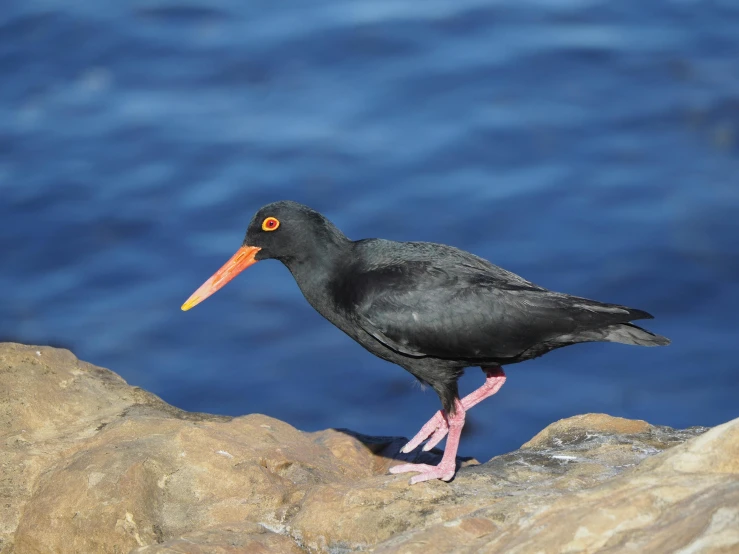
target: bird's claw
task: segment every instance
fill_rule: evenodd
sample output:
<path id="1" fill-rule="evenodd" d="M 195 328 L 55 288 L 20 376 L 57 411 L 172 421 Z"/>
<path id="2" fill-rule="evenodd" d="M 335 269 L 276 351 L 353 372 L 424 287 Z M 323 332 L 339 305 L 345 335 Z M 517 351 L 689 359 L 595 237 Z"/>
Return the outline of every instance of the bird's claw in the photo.
<path id="1" fill-rule="evenodd" d="M 407 454 L 411 452 L 427 439 L 429 439 L 428 443 L 424 446 L 423 450 L 426 451 L 430 450 L 440 442 L 446 435 L 449 429 L 447 420 L 445 415 L 440 409 L 400 451 Z"/>
<path id="2" fill-rule="evenodd" d="M 404 464 L 392 467 L 389 471 L 393 474 L 397 474 L 409 472 L 418 472 L 419 474 L 411 478 L 410 483 L 412 485 L 421 482 L 434 479 L 439 479 L 445 481 L 449 481 L 454 477 L 456 468 L 454 464 L 445 464 L 443 460 L 439 465 L 433 466 L 426 464 Z"/>

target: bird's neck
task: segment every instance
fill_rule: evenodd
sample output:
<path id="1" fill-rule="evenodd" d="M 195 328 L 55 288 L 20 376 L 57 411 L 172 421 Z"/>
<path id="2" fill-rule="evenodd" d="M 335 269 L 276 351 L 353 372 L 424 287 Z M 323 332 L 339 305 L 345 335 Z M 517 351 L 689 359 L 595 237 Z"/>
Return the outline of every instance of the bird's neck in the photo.
<path id="1" fill-rule="evenodd" d="M 291 256 L 279 259 L 289 269 L 307 301 L 323 316 L 332 321 L 332 301 L 330 291 L 331 281 L 352 256 L 353 247 L 354 243 L 349 239 L 334 225 L 328 220 L 323 218 L 322 224 L 315 229 L 313 233 L 306 234 L 296 239 L 297 244 Z"/>
<path id="2" fill-rule="evenodd" d="M 304 244 L 300 251 L 299 255 L 281 260 L 290 271 L 304 295 L 315 308 L 316 296 L 324 294 L 337 269 L 347 262 L 351 255 L 353 242 L 334 227 L 318 240 L 313 240 Z"/>

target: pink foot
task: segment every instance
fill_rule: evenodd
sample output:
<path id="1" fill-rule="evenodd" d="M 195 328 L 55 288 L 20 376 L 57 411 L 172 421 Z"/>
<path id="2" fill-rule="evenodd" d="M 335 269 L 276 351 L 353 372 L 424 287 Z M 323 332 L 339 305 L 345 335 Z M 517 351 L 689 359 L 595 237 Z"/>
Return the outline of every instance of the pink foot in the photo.
<path id="1" fill-rule="evenodd" d="M 410 481 L 410 485 L 433 479 L 440 479 L 445 481 L 449 481 L 454 477 L 456 470 L 456 456 L 458 449 L 461 432 L 464 425 L 465 417 L 465 411 L 464 407 L 459 399 L 455 399 L 455 414 L 448 416 L 439 412 L 447 425 L 449 437 L 441 462 L 436 466 L 432 466 L 425 464 L 403 464 L 390 468 L 391 473 L 396 474 L 410 472 L 417 472 L 420 474 L 413 477 Z"/>
<path id="2" fill-rule="evenodd" d="M 452 479 L 455 474 L 456 464 L 445 464 L 443 462 L 436 466 L 432 466 L 427 464 L 412 464 L 412 463 L 395 466 L 390 469 L 390 473 L 397 474 L 411 472 L 417 472 L 420 474 L 411 478 L 410 483 L 412 485 L 421 482 L 434 479 L 440 479 L 444 481 L 448 481 Z"/>
<path id="3" fill-rule="evenodd" d="M 428 451 L 435 447 L 447 435 L 449 427 L 445 413 L 440 409 L 401 450 L 402 453 L 410 453 L 424 441 L 428 439 L 422 450 Z M 498 392 L 505 382 L 506 378 L 505 374 L 500 366 L 486 370 L 487 377 L 485 383 L 480 387 L 462 399 L 461 402 L 466 411 L 486 398 Z"/>

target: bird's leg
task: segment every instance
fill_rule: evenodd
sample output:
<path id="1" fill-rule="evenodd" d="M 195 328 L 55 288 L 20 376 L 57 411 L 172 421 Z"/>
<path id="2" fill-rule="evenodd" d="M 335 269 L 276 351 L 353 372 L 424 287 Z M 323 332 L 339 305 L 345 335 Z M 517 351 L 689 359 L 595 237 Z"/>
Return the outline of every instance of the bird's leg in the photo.
<path id="1" fill-rule="evenodd" d="M 451 480 L 455 474 L 456 470 L 456 458 L 461 434 L 465 419 L 465 409 L 461 400 L 457 398 L 455 401 L 455 413 L 450 416 L 444 416 L 448 427 L 448 431 L 449 435 L 444 453 L 441 461 L 437 466 L 433 466 L 426 464 L 403 464 L 390 468 L 390 472 L 394 474 L 409 472 L 417 472 L 420 474 L 413 477 L 410 481 L 410 485 L 433 479 L 440 479 L 446 481 Z"/>
<path id="2" fill-rule="evenodd" d="M 429 439 L 423 450 L 426 451 L 431 450 L 435 446 L 445 437 L 448 432 L 448 426 L 445 413 L 440 409 L 400 451 L 404 453 L 408 453 L 412 451 L 425 440 Z M 492 368 L 486 368 L 485 371 L 487 376 L 484 384 L 461 400 L 462 404 L 466 411 L 486 398 L 498 392 L 505 382 L 506 378 L 504 371 L 501 367 L 497 366 Z"/>

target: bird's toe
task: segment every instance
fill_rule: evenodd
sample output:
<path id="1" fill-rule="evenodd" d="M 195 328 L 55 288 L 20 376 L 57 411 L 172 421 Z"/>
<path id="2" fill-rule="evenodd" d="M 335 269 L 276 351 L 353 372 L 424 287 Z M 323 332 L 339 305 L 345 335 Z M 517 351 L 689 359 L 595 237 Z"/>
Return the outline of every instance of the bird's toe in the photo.
<path id="1" fill-rule="evenodd" d="M 411 485 L 434 479 L 439 479 L 445 481 L 451 480 L 455 474 L 455 467 L 450 464 L 444 464 L 443 462 L 436 466 L 424 464 L 403 464 L 390 468 L 390 473 L 395 474 L 410 472 L 417 472 L 418 474 L 411 478 L 410 483 Z"/>
<path id="2" fill-rule="evenodd" d="M 440 426 L 433 434 L 428 440 L 422 449 L 424 451 L 429 451 L 433 448 L 440 442 L 441 442 L 448 433 L 448 424 L 444 420 L 444 425 Z"/>
<path id="3" fill-rule="evenodd" d="M 448 431 L 448 424 L 442 411 L 437 411 L 434 415 L 421 429 L 401 450 L 402 453 L 410 453 L 424 441 L 430 437 L 432 441 L 436 438 L 439 433 L 443 434 L 428 448 L 423 449 L 428 450 L 440 442 Z"/>
<path id="4" fill-rule="evenodd" d="M 409 472 L 421 472 L 431 470 L 436 466 L 432 466 L 425 464 L 418 464 L 408 463 L 394 466 L 390 468 L 389 472 L 393 474 L 397 474 Z"/>

